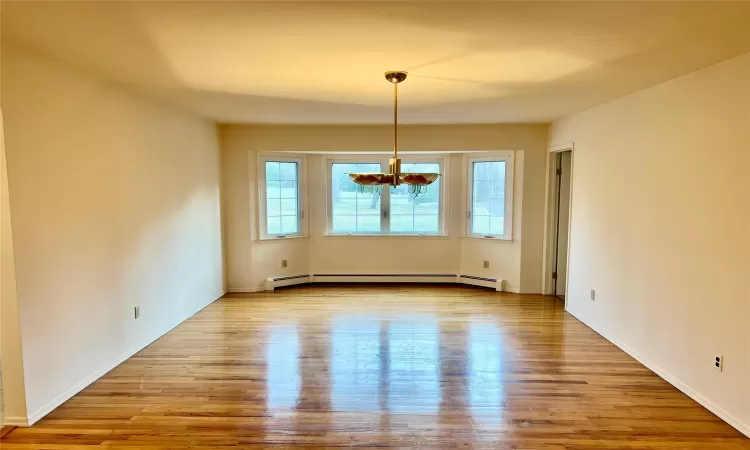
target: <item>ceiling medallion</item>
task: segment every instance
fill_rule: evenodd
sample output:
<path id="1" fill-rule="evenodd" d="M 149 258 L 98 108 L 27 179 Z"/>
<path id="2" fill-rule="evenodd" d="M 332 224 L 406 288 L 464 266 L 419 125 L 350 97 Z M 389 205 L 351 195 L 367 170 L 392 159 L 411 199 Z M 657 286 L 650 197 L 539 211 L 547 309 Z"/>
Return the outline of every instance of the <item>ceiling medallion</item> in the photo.
<path id="1" fill-rule="evenodd" d="M 407 72 L 393 71 L 385 72 L 385 78 L 394 85 L 394 136 L 393 157 L 389 161 L 389 173 L 350 173 L 349 178 L 360 186 L 380 186 L 384 185 L 397 186 L 401 184 L 405 184 L 409 185 L 409 191 L 412 196 L 423 194 L 426 192 L 426 187 L 435 181 L 439 177 L 439 173 L 401 173 L 401 161 L 398 157 L 398 83 L 403 82 L 407 76 Z"/>

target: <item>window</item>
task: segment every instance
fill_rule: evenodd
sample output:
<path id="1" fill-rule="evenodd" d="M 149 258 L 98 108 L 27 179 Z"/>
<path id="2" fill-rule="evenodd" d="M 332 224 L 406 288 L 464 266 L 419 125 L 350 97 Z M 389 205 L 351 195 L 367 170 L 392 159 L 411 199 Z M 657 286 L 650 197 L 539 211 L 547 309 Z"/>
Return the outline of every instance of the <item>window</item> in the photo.
<path id="1" fill-rule="evenodd" d="M 442 233 L 442 177 L 429 186 L 424 193 L 415 197 L 409 194 L 408 185 L 401 185 L 397 187 L 361 187 L 349 179 L 349 173 L 358 172 L 388 172 L 388 160 L 378 158 L 358 161 L 330 160 L 329 183 L 329 225 L 328 230 L 330 234 L 396 234 L 437 235 Z M 431 172 L 442 173 L 443 160 L 415 161 L 402 161 L 401 172 Z"/>
<path id="2" fill-rule="evenodd" d="M 428 187 L 424 194 L 413 198 L 409 193 L 407 185 L 401 185 L 390 189 L 390 233 L 430 233 L 434 234 L 440 232 L 440 177 Z M 402 163 L 401 171 L 405 173 L 412 172 L 440 173 L 440 165 L 436 163 Z"/>
<path id="3" fill-rule="evenodd" d="M 512 214 L 513 159 L 512 154 L 508 153 L 494 157 L 468 158 L 468 194 L 467 235 L 473 237 L 480 237 L 511 240 Z"/>
<path id="4" fill-rule="evenodd" d="M 261 156 L 259 163 L 260 182 L 261 230 L 261 239 L 272 239 L 303 235 L 303 213 L 301 197 L 302 171 L 302 160 L 294 158 L 284 158 L 268 156 Z"/>
<path id="5" fill-rule="evenodd" d="M 382 192 L 380 196 L 374 190 L 368 187 L 366 192 L 362 192 L 358 185 L 349 178 L 348 174 L 355 172 L 382 172 L 382 167 L 380 162 L 364 162 L 360 163 L 332 163 L 332 182 L 331 186 L 332 204 L 332 222 L 331 231 L 335 233 L 379 233 L 384 230 L 381 223 L 382 212 Z"/>

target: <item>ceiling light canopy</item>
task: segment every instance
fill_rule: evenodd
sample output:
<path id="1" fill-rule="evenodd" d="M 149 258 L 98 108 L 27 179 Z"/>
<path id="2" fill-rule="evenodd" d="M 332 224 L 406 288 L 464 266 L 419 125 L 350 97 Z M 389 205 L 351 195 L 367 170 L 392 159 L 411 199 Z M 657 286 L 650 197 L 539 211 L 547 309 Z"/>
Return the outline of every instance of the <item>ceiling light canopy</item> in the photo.
<path id="1" fill-rule="evenodd" d="M 398 157 L 398 84 L 406 79 L 408 73 L 399 71 L 390 71 L 385 73 L 385 78 L 394 85 L 394 136 L 393 157 L 389 161 L 389 173 L 350 173 L 349 176 L 356 184 L 363 186 L 384 185 L 397 186 L 400 184 L 405 184 L 409 185 L 409 192 L 413 194 L 419 194 L 424 192 L 427 186 L 434 182 L 439 177 L 439 173 L 401 173 L 401 161 Z"/>

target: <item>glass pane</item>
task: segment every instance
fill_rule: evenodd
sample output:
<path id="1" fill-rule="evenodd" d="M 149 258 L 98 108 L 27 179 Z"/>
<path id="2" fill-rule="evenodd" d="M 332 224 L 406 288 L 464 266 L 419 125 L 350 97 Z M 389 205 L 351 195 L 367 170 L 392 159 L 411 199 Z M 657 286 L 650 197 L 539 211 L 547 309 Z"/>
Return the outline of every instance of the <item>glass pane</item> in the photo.
<path id="1" fill-rule="evenodd" d="M 434 233 L 439 231 L 439 215 L 416 215 L 415 218 L 415 232 L 430 232 Z"/>
<path id="2" fill-rule="evenodd" d="M 278 199 L 281 193 L 280 188 L 280 181 L 274 180 L 269 180 L 266 184 L 266 197 L 269 199 L 274 198 Z"/>
<path id="3" fill-rule="evenodd" d="M 391 223 L 390 232 L 438 232 L 439 215 L 440 211 L 440 177 L 435 182 L 426 187 L 426 191 L 416 197 L 409 194 L 409 185 L 400 185 L 390 190 Z M 440 173 L 440 163 L 402 163 L 402 172 Z M 421 220 L 420 216 L 429 216 Z"/>
<path id="4" fill-rule="evenodd" d="M 392 232 L 410 232 L 414 231 L 414 216 L 410 214 L 408 215 L 399 214 L 397 215 L 391 215 L 390 223 L 390 227 Z"/>
<path id="5" fill-rule="evenodd" d="M 298 210 L 297 203 L 297 199 L 280 199 L 280 210 L 275 214 L 280 215 L 296 215 Z M 276 208 L 279 209 L 279 207 L 277 204 Z"/>
<path id="6" fill-rule="evenodd" d="M 492 235 L 500 235 L 504 234 L 505 199 L 506 161 L 473 162 L 472 210 L 473 216 L 471 227 L 472 233 Z"/>
<path id="7" fill-rule="evenodd" d="M 363 216 L 357 218 L 357 232 L 367 232 L 376 233 L 380 232 L 380 215 L 376 216 Z"/>
<path id="8" fill-rule="evenodd" d="M 298 220 L 297 215 L 293 215 L 289 216 L 281 216 L 281 226 L 283 234 L 291 234 L 299 232 Z"/>
<path id="9" fill-rule="evenodd" d="M 487 215 L 481 216 L 474 215 L 472 222 L 472 233 L 481 234 L 490 234 L 490 216 Z"/>
<path id="10" fill-rule="evenodd" d="M 334 215 L 333 220 L 333 230 L 339 232 L 356 232 L 357 230 L 356 226 L 357 222 L 355 214 L 340 214 L 338 215 Z"/>
<path id="11" fill-rule="evenodd" d="M 495 235 L 504 235 L 504 217 L 490 217 L 490 234 Z"/>
<path id="12" fill-rule="evenodd" d="M 283 162 L 279 163 L 280 179 L 282 180 L 286 180 L 297 181 L 297 163 L 291 162 Z"/>
<path id="13" fill-rule="evenodd" d="M 281 215 L 281 208 L 280 204 L 281 200 L 274 198 L 270 198 L 266 200 L 266 213 L 267 217 L 277 216 Z"/>
<path id="14" fill-rule="evenodd" d="M 297 186 L 296 181 L 280 181 L 280 192 L 281 198 L 293 199 L 297 197 Z"/>
<path id="15" fill-rule="evenodd" d="M 333 208 L 332 232 L 358 232 L 375 233 L 380 232 L 381 202 L 380 194 L 364 194 L 359 191 L 359 186 L 349 178 L 349 173 L 356 172 L 381 172 L 380 163 L 333 163 L 332 168 L 332 202 Z"/>
<path id="16" fill-rule="evenodd" d="M 491 172 L 491 179 L 496 182 L 504 182 L 505 176 L 505 171 L 506 161 L 496 161 L 491 163 L 492 167 Z"/>
<path id="17" fill-rule="evenodd" d="M 266 161 L 266 181 L 276 180 L 280 180 L 279 172 L 280 174 L 279 163 L 277 162 Z"/>
<path id="18" fill-rule="evenodd" d="M 278 234 L 282 234 L 281 218 L 278 216 L 267 216 L 267 234 L 271 235 Z"/>
<path id="19" fill-rule="evenodd" d="M 297 179 L 298 169 L 298 162 L 265 161 L 266 177 L 266 231 L 268 235 L 291 234 L 299 232 L 299 221 L 297 217 L 298 207 L 297 195 L 298 191 Z"/>
<path id="20" fill-rule="evenodd" d="M 494 199 L 490 199 L 490 215 L 498 217 L 503 217 L 504 215 L 505 204 L 504 199 L 496 198 L 492 198 Z"/>
<path id="21" fill-rule="evenodd" d="M 492 162 L 474 162 L 473 165 L 473 181 L 484 180 L 488 181 L 491 180 Z"/>

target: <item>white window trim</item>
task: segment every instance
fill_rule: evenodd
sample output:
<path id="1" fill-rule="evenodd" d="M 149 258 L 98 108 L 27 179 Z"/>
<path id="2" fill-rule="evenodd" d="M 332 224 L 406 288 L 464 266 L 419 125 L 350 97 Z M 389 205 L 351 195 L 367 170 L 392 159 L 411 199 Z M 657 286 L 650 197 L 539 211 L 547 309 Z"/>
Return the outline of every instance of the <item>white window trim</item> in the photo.
<path id="1" fill-rule="evenodd" d="M 258 177 L 258 197 L 259 241 L 307 237 L 307 229 L 308 215 L 305 210 L 305 206 L 307 202 L 307 188 L 306 184 L 307 174 L 306 158 L 303 156 L 280 155 L 276 153 L 260 153 L 258 156 L 257 171 Z M 267 229 L 266 204 L 266 173 L 265 169 L 267 161 L 276 162 L 294 162 L 298 164 L 297 197 L 299 232 L 286 234 L 268 234 Z"/>
<path id="2" fill-rule="evenodd" d="M 464 155 L 466 180 L 464 184 L 465 190 L 465 216 L 464 227 L 465 237 L 495 240 L 512 241 L 513 208 L 514 162 L 514 152 L 510 151 L 485 153 L 480 156 Z M 506 161 L 505 192 L 505 202 L 504 231 L 504 235 L 489 235 L 472 233 L 473 201 L 473 163 L 478 162 L 491 162 L 494 161 Z"/>
<path id="3" fill-rule="evenodd" d="M 437 232 L 393 232 L 387 231 L 390 227 L 390 193 L 381 195 L 381 231 L 378 233 L 334 232 L 333 227 L 332 171 L 334 163 L 340 164 L 353 163 L 380 163 L 382 172 L 388 172 L 388 160 L 391 155 L 377 154 L 368 154 L 364 155 L 326 155 L 325 159 L 326 165 L 326 179 L 324 195 L 326 196 L 326 236 L 333 237 L 358 237 L 377 236 L 400 237 L 448 237 L 446 223 L 447 199 L 445 193 L 447 178 L 449 158 L 443 156 L 425 155 L 402 155 L 402 165 L 413 163 L 439 163 L 441 172 L 440 176 L 439 209 L 439 228 Z"/>

